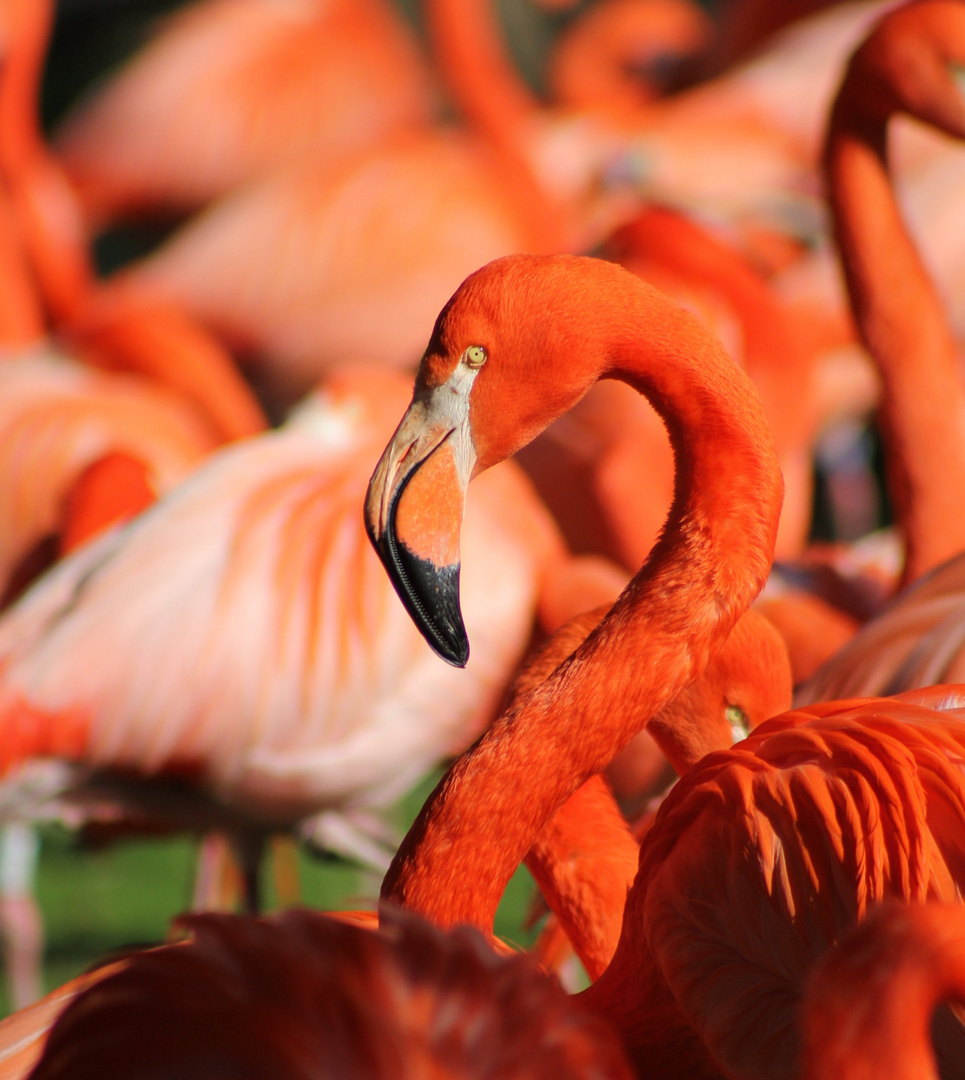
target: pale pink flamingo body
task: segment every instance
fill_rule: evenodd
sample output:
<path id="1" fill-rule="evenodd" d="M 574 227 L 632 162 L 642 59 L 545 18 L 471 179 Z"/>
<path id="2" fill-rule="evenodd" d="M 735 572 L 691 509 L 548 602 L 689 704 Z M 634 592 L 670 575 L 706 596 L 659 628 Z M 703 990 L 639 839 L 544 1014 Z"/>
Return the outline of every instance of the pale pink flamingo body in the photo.
<path id="1" fill-rule="evenodd" d="M 209 0 L 189 5 L 162 24 L 141 51 L 79 103 L 61 124 L 55 145 L 88 213 L 96 223 L 131 214 L 177 215 L 192 211 L 252 178 L 308 158 L 324 169 L 334 168 L 351 155 L 405 129 L 427 126 L 433 111 L 429 74 L 414 36 L 392 5 L 381 0 Z"/>
<path id="2" fill-rule="evenodd" d="M 305 407 L 282 430 L 221 450 L 147 513 L 60 562 L 0 619 L 0 741 L 5 769 L 39 758 L 56 758 L 80 787 L 90 780 L 91 798 L 160 808 L 183 822 L 205 819 L 204 798 L 200 812 L 143 787 L 144 777 L 189 777 L 208 794 L 209 823 L 244 829 L 251 819 L 285 827 L 332 808 L 312 823 L 318 842 L 353 847 L 378 862 L 378 845 L 364 838 L 368 809 L 387 805 L 438 760 L 474 738 L 488 721 L 529 636 L 543 562 L 561 549 L 554 530 L 523 480 L 511 470 L 496 479 L 484 510 L 467 523 L 477 555 L 464 583 L 470 610 L 478 611 L 480 646 L 467 679 L 438 665 L 398 605 L 367 545 L 357 509 L 377 445 L 386 434 L 389 406 L 407 393 L 393 379 L 371 373 Z M 501 578 L 490 581 L 492 559 L 502 567 Z M 100 774 L 114 770 L 115 788 Z M 141 778 L 127 785 L 123 769 Z"/>

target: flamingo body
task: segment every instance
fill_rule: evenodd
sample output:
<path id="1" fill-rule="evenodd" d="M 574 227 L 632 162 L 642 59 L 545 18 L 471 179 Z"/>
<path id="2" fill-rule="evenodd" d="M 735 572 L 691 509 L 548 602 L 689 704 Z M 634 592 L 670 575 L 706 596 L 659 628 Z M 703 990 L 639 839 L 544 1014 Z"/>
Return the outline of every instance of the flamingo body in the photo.
<path id="1" fill-rule="evenodd" d="M 328 167 L 398 131 L 427 124 L 431 115 L 430 80 L 412 34 L 390 5 L 378 0 L 212 0 L 188 6 L 166 22 L 152 39 L 121 70 L 74 107 L 57 134 L 57 150 L 89 214 L 97 221 L 144 212 L 176 214 L 197 208 L 251 178 L 309 157 Z"/>
<path id="2" fill-rule="evenodd" d="M 519 475 L 510 470 L 492 486 L 486 509 L 470 522 L 477 566 L 465 575 L 466 600 L 479 614 L 480 645 L 468 677 L 459 679 L 435 662 L 398 604 L 366 543 L 357 509 L 378 440 L 386 431 L 386 404 L 406 393 L 392 378 L 373 375 L 358 390 L 307 405 L 282 430 L 222 450 L 149 512 L 61 562 L 7 613 L 0 628 L 3 662 L 0 719 L 6 769 L 32 756 L 64 756 L 87 776 L 99 769 L 192 780 L 229 812 L 287 825 L 324 808 L 387 804 L 437 760 L 475 737 L 490 717 L 509 674 L 528 640 L 542 562 L 557 544 L 553 530 Z M 507 577 L 494 583 L 485 567 L 497 558 Z M 121 799 L 139 800 L 138 786 L 122 786 Z"/>

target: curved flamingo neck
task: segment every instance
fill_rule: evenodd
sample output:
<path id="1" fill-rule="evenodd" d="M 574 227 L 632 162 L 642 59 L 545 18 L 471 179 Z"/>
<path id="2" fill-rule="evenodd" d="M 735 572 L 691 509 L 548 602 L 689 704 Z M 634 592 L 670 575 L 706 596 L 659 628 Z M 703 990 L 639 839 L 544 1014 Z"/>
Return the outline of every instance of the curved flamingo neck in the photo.
<path id="1" fill-rule="evenodd" d="M 463 115 L 491 140 L 510 152 L 518 153 L 522 131 L 526 131 L 542 110 L 542 105 L 516 71 L 507 55 L 501 31 L 492 10 L 493 0 L 423 0 L 427 28 L 433 41 L 436 60 L 452 98 Z"/>
<path id="2" fill-rule="evenodd" d="M 37 89 L 40 83 L 46 47 L 53 20 L 52 5 L 44 0 L 5 0 L 0 6 L 3 34 L 3 61 L 0 70 L 0 166 L 6 174 L 15 173 L 25 160 L 33 160 L 44 153 L 37 110 Z"/>
<path id="3" fill-rule="evenodd" d="M 887 165 L 886 126 L 892 111 L 870 107 L 859 69 L 849 72 L 833 109 L 826 146 L 825 167 L 836 236 L 855 318 L 864 342 L 878 365 L 884 387 L 879 419 L 885 444 L 888 484 L 896 518 L 906 541 L 905 581 L 911 581 L 965 547 L 965 526 L 958 506 L 965 483 L 965 395 L 957 349 L 942 302 L 908 234 L 894 196 Z M 961 132 L 965 136 L 965 106 L 961 107 Z"/>
<path id="4" fill-rule="evenodd" d="M 72 318 L 81 310 L 93 287 L 94 273 L 86 248 L 86 238 L 75 196 L 61 168 L 47 149 L 41 130 L 37 104 L 46 50 L 53 22 L 52 0 L 2 0 L 0 7 L 0 31 L 3 35 L 0 69 L 0 170 L 16 214 L 18 231 L 43 303 L 54 323 Z"/>
<path id="5" fill-rule="evenodd" d="M 553 291 L 540 294 L 539 328 L 530 346 L 572 391 L 567 400 L 528 386 L 505 386 L 491 370 L 488 394 L 529 412 L 544 404 L 538 423 L 527 414 L 528 438 L 573 404 L 600 377 L 620 377 L 646 394 L 667 424 L 677 463 L 676 492 L 667 523 L 647 562 L 587 640 L 537 688 L 501 718 L 440 782 L 404 841 L 383 883 L 382 899 L 416 910 L 442 925 L 469 923 L 491 933 L 494 912 L 507 882 L 548 821 L 572 792 L 607 765 L 618 750 L 704 667 L 763 584 L 770 566 L 781 500 L 781 480 L 763 410 L 750 383 L 712 335 L 696 319 L 621 268 L 596 260 L 561 258 L 549 264 Z M 552 310 L 552 334 L 542 323 L 544 311 Z M 487 450 L 486 465 L 499 456 Z"/>

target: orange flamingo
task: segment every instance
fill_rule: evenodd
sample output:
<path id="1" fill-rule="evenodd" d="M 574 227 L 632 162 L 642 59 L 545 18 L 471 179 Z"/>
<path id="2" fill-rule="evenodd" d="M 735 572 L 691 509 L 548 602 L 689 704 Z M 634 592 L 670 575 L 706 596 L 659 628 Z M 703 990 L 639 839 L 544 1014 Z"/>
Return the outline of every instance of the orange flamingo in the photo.
<path id="1" fill-rule="evenodd" d="M 947 1004 L 965 1005 L 965 912 L 960 904 L 909 905 L 890 903 L 879 906 L 818 963 L 808 977 L 801 1021 L 803 1043 L 801 1077 L 805 1080 L 817 1080 L 834 1075 L 842 1080 L 865 1080 L 884 1075 L 896 1080 L 938 1080 L 939 1075 L 952 1075 L 961 1063 L 950 1054 L 941 1055 L 941 1029 L 934 1047 L 931 1039 L 938 1023 L 945 1027 L 958 1022 L 948 1013 Z"/>
<path id="2" fill-rule="evenodd" d="M 857 325 L 880 371 L 884 390 L 878 416 L 885 443 L 888 488 L 907 550 L 903 581 L 911 581 L 965 547 L 965 529 L 957 528 L 956 494 L 965 481 L 965 385 L 961 377 L 958 349 L 941 302 L 903 224 L 885 164 L 888 119 L 903 111 L 953 137 L 965 139 L 965 102 L 947 67 L 952 58 L 965 58 L 965 13 L 959 3 L 908 4 L 884 19 L 852 58 L 832 111 L 825 154 L 829 193 L 837 240 Z M 907 56 L 916 56 L 914 68 L 908 65 Z"/>
<path id="3" fill-rule="evenodd" d="M 686 314 L 617 266 L 573 257 L 500 259 L 469 278 L 439 316 L 419 373 L 413 402 L 375 471 L 366 505 L 370 534 L 403 598 L 439 652 L 459 661 L 467 650 L 453 591 L 459 506 L 467 480 L 517 448 L 603 376 L 620 377 L 645 390 L 665 416 L 679 463 L 677 490 L 667 529 L 648 560 L 594 633 L 454 765 L 425 805 L 384 879 L 382 897 L 445 925 L 468 923 L 489 931 L 496 903 L 511 873 L 558 807 L 705 664 L 764 581 L 773 547 L 780 502 L 780 476 L 763 413 L 750 385 L 714 339 Z M 614 1023 L 636 1068 L 645 1075 L 773 1075 L 795 1067 L 794 1005 L 810 962 L 879 898 L 952 898 L 960 887 L 965 788 L 958 765 L 965 745 L 965 687 L 941 687 L 884 700 L 834 702 L 771 719 L 733 749 L 709 754 L 672 788 L 645 839 L 614 960 L 581 1000 Z"/>
<path id="4" fill-rule="evenodd" d="M 323 169 L 334 169 L 349 156 L 401 131 L 429 125 L 433 110 L 429 74 L 414 37 L 392 4 L 381 0 L 290 0 L 286 4 L 261 0 L 208 0 L 186 6 L 168 19 L 124 66 L 75 105 L 62 123 L 54 143 L 90 219 L 99 226 L 118 217 L 147 214 L 177 216 L 196 209 L 254 177 L 310 157 Z"/>

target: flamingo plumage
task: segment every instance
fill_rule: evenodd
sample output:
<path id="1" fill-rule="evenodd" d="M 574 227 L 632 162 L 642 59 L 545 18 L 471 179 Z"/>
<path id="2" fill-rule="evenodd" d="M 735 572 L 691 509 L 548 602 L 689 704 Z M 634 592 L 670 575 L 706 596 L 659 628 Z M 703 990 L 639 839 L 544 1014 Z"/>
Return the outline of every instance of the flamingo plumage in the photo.
<path id="1" fill-rule="evenodd" d="M 71 1002 L 48 1038 L 43 1056 L 31 1074 L 37 1080 L 71 1076 L 148 1076 L 160 1065 L 186 1077 L 210 1076 L 213 1063 L 221 1077 L 371 1077 L 561 1077 L 576 1080 L 629 1080 L 631 1073 L 606 1022 L 586 1015 L 528 956 L 496 956 L 478 933 L 464 928 L 446 934 L 418 919 L 398 913 L 376 931 L 300 910 L 261 920 L 211 915 L 183 919 L 192 940 L 129 957 Z M 163 1048 L 156 1035 L 170 1024 Z"/>

